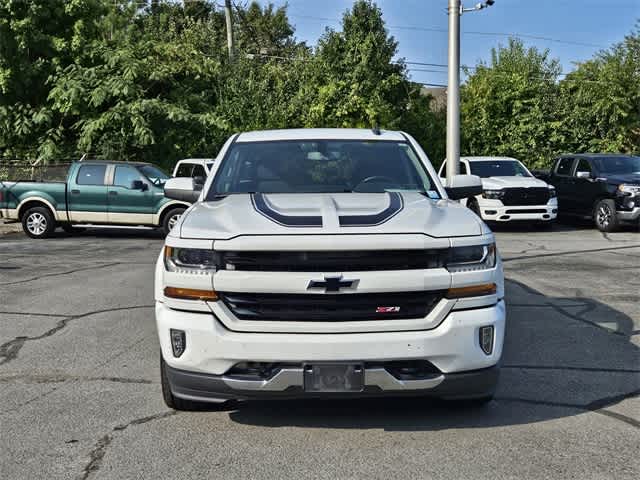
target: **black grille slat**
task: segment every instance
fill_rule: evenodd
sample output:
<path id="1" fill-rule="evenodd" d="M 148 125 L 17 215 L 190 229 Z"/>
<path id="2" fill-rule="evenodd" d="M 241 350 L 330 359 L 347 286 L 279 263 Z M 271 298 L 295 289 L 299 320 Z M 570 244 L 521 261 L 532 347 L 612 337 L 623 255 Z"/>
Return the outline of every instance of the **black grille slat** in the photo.
<path id="1" fill-rule="evenodd" d="M 447 255 L 446 250 L 384 250 L 382 251 L 272 251 L 220 251 L 221 265 L 226 269 L 248 271 L 271 271 L 310 272 L 408 270 L 439 268 L 443 266 Z"/>
<path id="2" fill-rule="evenodd" d="M 355 321 L 424 318 L 444 296 L 444 291 L 413 292 L 362 294 L 266 294 L 219 292 L 220 297 L 237 318 L 244 320 L 299 321 Z M 400 311 L 382 313 L 376 312 L 377 307 L 400 307 Z"/>
<path id="3" fill-rule="evenodd" d="M 547 203 L 550 197 L 549 189 L 546 187 L 532 187 L 528 188 L 505 188 L 502 201 L 505 206 L 534 205 L 543 205 Z"/>

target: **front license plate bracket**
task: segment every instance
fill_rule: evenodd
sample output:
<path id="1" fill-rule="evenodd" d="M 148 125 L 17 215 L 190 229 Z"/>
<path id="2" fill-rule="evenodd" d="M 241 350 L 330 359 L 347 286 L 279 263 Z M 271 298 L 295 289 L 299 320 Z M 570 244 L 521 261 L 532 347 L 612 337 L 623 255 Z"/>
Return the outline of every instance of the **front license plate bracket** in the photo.
<path id="1" fill-rule="evenodd" d="M 364 365 L 361 363 L 315 363 L 304 365 L 304 390 L 307 392 L 329 392 L 333 393 L 344 392 L 361 392 L 364 388 Z"/>

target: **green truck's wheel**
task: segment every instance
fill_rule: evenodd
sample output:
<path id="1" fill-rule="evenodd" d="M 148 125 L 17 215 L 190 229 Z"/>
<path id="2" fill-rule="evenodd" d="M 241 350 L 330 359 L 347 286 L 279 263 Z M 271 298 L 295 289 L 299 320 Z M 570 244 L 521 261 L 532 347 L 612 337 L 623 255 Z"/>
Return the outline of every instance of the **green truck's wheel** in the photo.
<path id="1" fill-rule="evenodd" d="M 165 235 L 168 235 L 173 227 L 179 220 L 182 215 L 186 209 L 182 207 L 178 207 L 172 209 L 164 216 L 162 225 L 162 229 Z"/>
<path id="2" fill-rule="evenodd" d="M 22 218 L 22 224 L 25 234 L 31 238 L 45 238 L 49 237 L 56 227 L 56 223 L 49 209 L 45 207 L 32 207 L 26 211 Z"/>

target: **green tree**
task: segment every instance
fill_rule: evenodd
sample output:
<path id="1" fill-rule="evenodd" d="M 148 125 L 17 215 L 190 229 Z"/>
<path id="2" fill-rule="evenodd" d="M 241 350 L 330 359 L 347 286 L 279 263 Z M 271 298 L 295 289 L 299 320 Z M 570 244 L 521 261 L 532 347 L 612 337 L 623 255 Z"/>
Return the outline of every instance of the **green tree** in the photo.
<path id="1" fill-rule="evenodd" d="M 288 19 L 285 5 L 276 9 L 272 3 L 262 7 L 255 0 L 245 9 L 239 6 L 235 8 L 236 26 L 235 32 L 237 48 L 247 54 L 261 54 L 273 56 L 286 56 L 292 53 L 291 51 L 297 49 L 299 45 L 293 37 L 294 30 Z"/>
<path id="2" fill-rule="evenodd" d="M 557 135 L 560 124 L 557 114 L 557 97 L 559 89 L 556 80 L 561 71 L 559 61 L 551 58 L 548 49 L 542 52 L 535 48 L 526 48 L 520 40 L 510 39 L 508 45 L 493 49 L 490 64 L 480 63 L 471 72 L 461 91 L 461 113 L 462 153 L 470 155 L 507 155 L 516 157 L 532 167 L 545 166 L 555 151 L 558 140 Z"/>
<path id="3" fill-rule="evenodd" d="M 46 106 L 50 87 L 49 80 L 56 71 L 69 65 L 100 33 L 99 23 L 107 11 L 105 2 L 98 0 L 38 0 L 22 1 L 0 0 L 0 157 L 19 157 L 33 151 L 35 144 L 43 154 L 62 138 L 62 128 L 58 117 Z"/>
<path id="4" fill-rule="evenodd" d="M 62 70 L 54 79 L 49 98 L 53 110 L 63 117 L 73 131 L 76 150 L 93 152 L 104 157 L 128 159 L 142 159 L 164 163 L 194 153 L 207 154 L 212 146 L 219 142 L 218 131 L 224 124 L 212 111 L 218 97 L 217 85 L 220 77 L 224 57 L 219 29 L 215 18 L 196 19 L 187 15 L 177 6 L 159 5 L 148 15 L 132 10 L 120 14 L 130 16 L 124 27 L 116 32 L 111 40 L 94 43 L 83 62 L 75 63 Z"/>
<path id="5" fill-rule="evenodd" d="M 578 65 L 577 69 L 566 77 L 561 83 L 562 142 L 565 150 L 581 152 L 640 152 L 640 23 L 639 26 L 620 43 L 607 50 L 599 52 L 594 58 Z"/>
<path id="6" fill-rule="evenodd" d="M 313 100 L 306 115 L 305 126 L 360 127 L 369 128 L 377 124 L 386 128 L 396 127 L 408 100 L 406 74 L 404 64 L 393 62 L 397 51 L 397 41 L 386 32 L 380 9 L 369 0 L 357 0 L 350 11 L 345 12 L 342 21 L 342 31 L 327 30 L 320 40 L 313 63 L 310 84 L 305 93 Z"/>

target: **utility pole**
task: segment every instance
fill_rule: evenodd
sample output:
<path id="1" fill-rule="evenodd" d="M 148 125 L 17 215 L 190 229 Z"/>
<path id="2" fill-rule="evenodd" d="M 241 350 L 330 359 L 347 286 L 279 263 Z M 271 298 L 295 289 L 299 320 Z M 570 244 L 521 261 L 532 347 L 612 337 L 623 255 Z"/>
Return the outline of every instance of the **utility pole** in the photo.
<path id="1" fill-rule="evenodd" d="M 447 185 L 451 185 L 452 177 L 459 173 L 460 153 L 460 18 L 463 13 L 473 11 L 481 10 L 494 4 L 496 0 L 488 0 L 468 9 L 463 8 L 461 0 L 448 0 L 449 29 L 448 52 L 448 71 L 447 104 L 446 167 L 446 175 Z"/>
<path id="2" fill-rule="evenodd" d="M 234 52 L 233 32 L 232 17 L 232 11 L 231 0 L 225 0 L 225 15 L 226 23 L 227 39 L 229 59 L 232 60 Z"/>
<path id="3" fill-rule="evenodd" d="M 462 13 L 462 9 L 461 0 L 448 0 L 449 29 L 448 52 L 448 76 L 447 99 L 447 122 L 446 155 L 447 162 L 446 169 L 446 175 L 447 185 L 450 186 L 452 177 L 459 173 L 460 151 L 460 35 L 460 17 Z"/>

